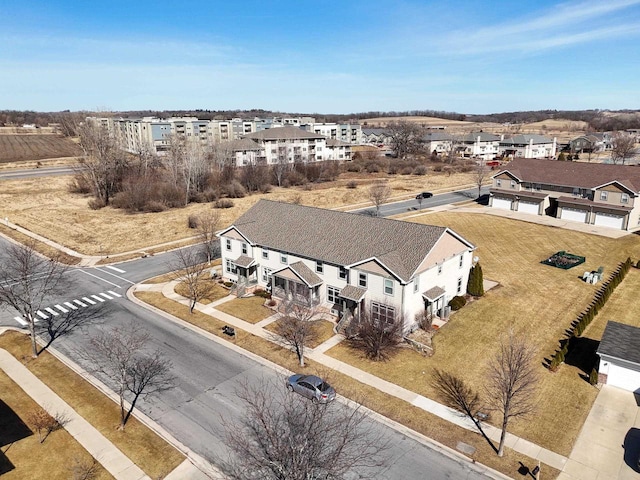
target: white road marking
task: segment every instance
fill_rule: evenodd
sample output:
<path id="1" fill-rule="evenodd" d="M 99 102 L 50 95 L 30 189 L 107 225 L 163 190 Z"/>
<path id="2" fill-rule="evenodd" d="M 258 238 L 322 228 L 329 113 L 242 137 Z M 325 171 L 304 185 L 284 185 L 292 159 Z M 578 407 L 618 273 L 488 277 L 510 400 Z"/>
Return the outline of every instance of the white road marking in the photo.
<path id="1" fill-rule="evenodd" d="M 79 300 L 74 300 L 74 304 L 75 303 L 78 305 L 82 307 L 87 307 L 87 305 L 81 301 Z"/>
<path id="2" fill-rule="evenodd" d="M 119 288 L 120 288 L 120 286 L 114 283 L 104 279 L 102 277 L 89 273 L 84 269 L 79 269 L 78 271 L 95 278 L 99 280 L 114 286 L 114 287 Z M 105 272 L 103 273 L 107 273 L 109 272 Z"/>
<path id="3" fill-rule="evenodd" d="M 77 310 L 78 308 L 78 307 L 69 302 L 64 302 L 64 306 L 65 305 L 74 310 Z M 80 303 L 82 303 L 75 300 L 73 301 Z"/>
<path id="4" fill-rule="evenodd" d="M 96 267 L 95 270 L 99 271 L 103 273 L 114 277 L 120 280 L 129 284 L 133 285 L 136 283 L 109 271 L 104 270 Z M 120 287 L 116 285 L 116 287 L 120 288 Z"/>
<path id="5" fill-rule="evenodd" d="M 37 315 L 43 319 L 48 319 L 49 317 L 42 312 L 43 311 L 38 310 L 36 313 Z"/>
<path id="6" fill-rule="evenodd" d="M 120 269 L 113 266 L 106 266 L 106 268 L 108 268 L 112 270 L 122 274 L 122 273 L 126 273 L 126 271 Z"/>
<path id="7" fill-rule="evenodd" d="M 87 302 L 92 305 L 95 305 L 96 303 L 96 302 L 92 300 L 87 297 L 82 297 L 82 300 Z"/>
<path id="8" fill-rule="evenodd" d="M 20 324 L 24 326 L 28 324 L 27 323 L 24 319 L 19 316 L 17 316 L 13 318 Z"/>
<path id="9" fill-rule="evenodd" d="M 113 299 L 112 297 L 105 293 L 100 293 L 101 294 L 98 294 L 106 299 L 110 300 Z"/>
<path id="10" fill-rule="evenodd" d="M 58 304 L 56 304 L 55 307 L 56 308 L 63 313 L 68 313 L 69 310 L 68 310 L 60 305 Z"/>
<path id="11" fill-rule="evenodd" d="M 105 302 L 105 300 L 97 295 L 91 295 L 91 299 L 92 298 L 100 302 Z"/>
<path id="12" fill-rule="evenodd" d="M 110 290 L 111 291 L 106 292 L 116 297 L 121 297 L 121 295 L 115 292 Z"/>
<path id="13" fill-rule="evenodd" d="M 44 309 L 46 311 L 52 315 L 55 316 L 59 316 L 59 312 L 58 314 L 56 311 L 49 307 L 48 307 Z"/>

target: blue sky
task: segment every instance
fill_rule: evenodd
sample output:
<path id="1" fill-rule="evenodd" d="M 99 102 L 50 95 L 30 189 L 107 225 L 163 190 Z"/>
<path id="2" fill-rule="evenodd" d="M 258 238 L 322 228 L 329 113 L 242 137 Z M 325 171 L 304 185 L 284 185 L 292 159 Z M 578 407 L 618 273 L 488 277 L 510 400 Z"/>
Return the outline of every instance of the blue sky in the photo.
<path id="1" fill-rule="evenodd" d="M 0 109 L 40 110 L 231 109 L 260 108 L 285 112 L 326 113 L 427 109 L 479 113 L 540 109 L 640 108 L 640 0 L 556 1 L 408 1 L 349 0 L 316 2 L 273 0 L 217 1 L 136 1 L 120 2 L 0 0 Z"/>

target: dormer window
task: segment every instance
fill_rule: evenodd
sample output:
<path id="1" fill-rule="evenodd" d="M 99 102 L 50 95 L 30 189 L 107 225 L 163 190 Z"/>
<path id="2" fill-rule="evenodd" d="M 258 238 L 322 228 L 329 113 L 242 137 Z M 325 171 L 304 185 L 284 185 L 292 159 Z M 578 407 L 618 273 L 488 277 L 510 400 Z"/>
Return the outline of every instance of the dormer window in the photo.
<path id="1" fill-rule="evenodd" d="M 496 185 L 497 187 L 501 187 L 501 179 L 496 179 Z"/>
<path id="2" fill-rule="evenodd" d="M 621 203 L 627 204 L 629 201 L 629 195 L 624 193 L 622 194 L 621 195 Z"/>
<path id="3" fill-rule="evenodd" d="M 515 180 L 511 180 L 510 184 L 512 189 L 515 189 L 516 187 L 516 182 Z"/>
<path id="4" fill-rule="evenodd" d="M 601 191 L 600 194 L 600 200 L 606 201 L 608 198 L 608 192 L 606 191 Z"/>

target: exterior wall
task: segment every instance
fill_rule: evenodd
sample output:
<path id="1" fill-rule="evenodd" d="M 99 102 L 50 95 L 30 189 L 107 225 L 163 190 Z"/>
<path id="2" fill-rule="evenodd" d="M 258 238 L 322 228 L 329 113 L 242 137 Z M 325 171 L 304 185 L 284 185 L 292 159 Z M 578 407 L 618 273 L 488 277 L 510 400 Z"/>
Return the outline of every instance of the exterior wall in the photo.
<path id="1" fill-rule="evenodd" d="M 464 142 L 463 156 L 468 157 L 477 157 L 486 160 L 491 160 L 499 154 L 499 140 L 493 141 L 482 141 L 478 138 L 473 142 Z"/>
<path id="2" fill-rule="evenodd" d="M 595 190 L 593 198 L 594 203 L 600 204 L 629 207 L 634 207 L 635 197 L 631 194 L 613 184 Z M 606 192 L 606 199 L 602 199 L 602 192 Z M 627 202 L 623 202 L 623 197 L 625 194 L 627 198 Z"/>

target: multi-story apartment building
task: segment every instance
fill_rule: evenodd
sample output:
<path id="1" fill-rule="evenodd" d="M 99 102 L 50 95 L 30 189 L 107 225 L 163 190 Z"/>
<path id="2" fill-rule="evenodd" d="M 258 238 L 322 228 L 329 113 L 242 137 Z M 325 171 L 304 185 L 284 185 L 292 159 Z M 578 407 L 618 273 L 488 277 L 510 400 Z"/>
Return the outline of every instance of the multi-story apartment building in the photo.
<path id="1" fill-rule="evenodd" d="M 536 158 L 540 159 L 547 158 L 555 158 L 557 147 L 557 142 L 556 137 L 552 139 L 543 135 L 529 134 L 520 134 L 506 138 L 502 137 L 499 144 L 499 153 L 502 157 L 509 158 Z"/>
<path id="2" fill-rule="evenodd" d="M 484 160 L 492 160 L 499 154 L 499 146 L 501 138 L 498 136 L 484 132 L 474 132 L 461 137 L 459 142 L 460 146 L 460 153 L 467 158 L 478 158 Z"/>
<path id="3" fill-rule="evenodd" d="M 331 139 L 341 141 L 350 144 L 358 145 L 362 143 L 363 139 L 361 126 L 357 124 L 318 123 L 311 123 L 302 125 L 305 130 L 319 134 Z"/>
<path id="4" fill-rule="evenodd" d="M 220 232 L 223 277 L 237 284 L 239 294 L 257 287 L 269 288 L 276 299 L 319 305 L 343 318 L 357 318 L 365 311 L 381 321 L 403 320 L 405 331 L 415 328 L 417 315 L 447 316 L 447 304 L 451 298 L 465 293 L 475 247 L 449 228 L 381 218 L 265 200 L 260 200 L 229 227 Z"/>

